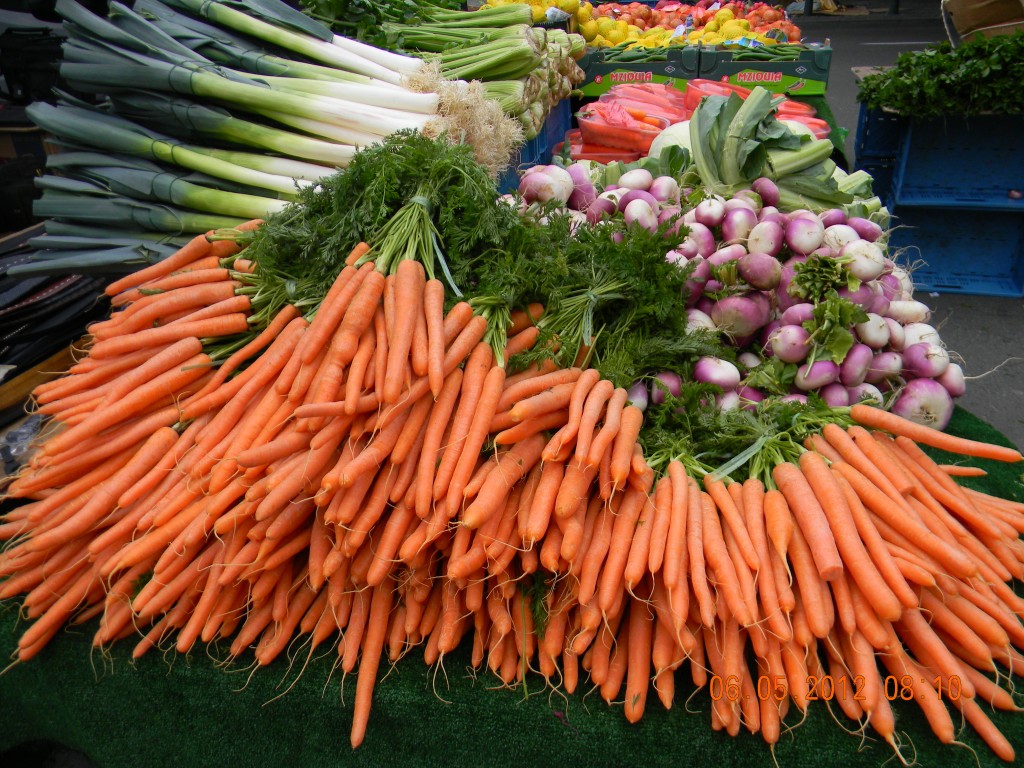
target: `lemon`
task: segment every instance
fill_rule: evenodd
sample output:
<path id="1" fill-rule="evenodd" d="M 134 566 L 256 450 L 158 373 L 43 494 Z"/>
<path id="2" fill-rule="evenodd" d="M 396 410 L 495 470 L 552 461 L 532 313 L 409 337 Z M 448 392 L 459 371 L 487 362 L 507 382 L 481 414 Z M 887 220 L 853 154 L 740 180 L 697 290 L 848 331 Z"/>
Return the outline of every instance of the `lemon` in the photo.
<path id="1" fill-rule="evenodd" d="M 626 40 L 626 33 L 617 27 L 616 27 L 606 32 L 605 37 L 610 45 L 618 45 Z"/>
<path id="2" fill-rule="evenodd" d="M 720 28 L 721 22 L 716 18 L 706 24 L 703 28 L 706 32 L 718 32 Z"/>
<path id="3" fill-rule="evenodd" d="M 743 28 L 738 24 L 736 20 L 730 20 L 721 25 L 720 30 L 721 34 L 725 36 L 734 36 L 743 32 Z"/>
<path id="4" fill-rule="evenodd" d="M 580 0 L 557 0 L 557 7 L 564 12 L 570 14 L 576 14 L 580 7 Z"/>
<path id="5" fill-rule="evenodd" d="M 596 22 L 599 30 L 602 35 L 604 35 L 616 26 L 614 20 L 607 16 L 599 16 Z"/>
<path id="6" fill-rule="evenodd" d="M 735 18 L 735 15 L 732 10 L 727 8 L 723 8 L 715 13 L 714 19 L 721 22 L 731 20 Z"/>
<path id="7" fill-rule="evenodd" d="M 597 22 L 589 20 L 580 24 L 580 33 L 584 38 L 585 40 L 589 42 L 595 39 L 599 34 L 599 28 Z"/>
<path id="8" fill-rule="evenodd" d="M 721 35 L 716 33 L 709 34 L 705 34 L 702 39 L 702 43 L 708 45 L 718 45 L 724 42 L 725 38 Z"/>
<path id="9" fill-rule="evenodd" d="M 593 17 L 593 5 L 588 2 L 584 2 L 579 5 L 579 8 L 576 14 L 577 20 L 582 23 L 583 22 L 590 21 Z"/>

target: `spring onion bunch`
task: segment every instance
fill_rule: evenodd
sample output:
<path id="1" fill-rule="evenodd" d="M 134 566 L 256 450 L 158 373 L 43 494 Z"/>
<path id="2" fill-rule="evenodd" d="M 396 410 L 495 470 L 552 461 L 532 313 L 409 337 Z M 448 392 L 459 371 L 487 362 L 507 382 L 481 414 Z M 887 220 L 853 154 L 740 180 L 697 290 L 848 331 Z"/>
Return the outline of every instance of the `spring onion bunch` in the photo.
<path id="1" fill-rule="evenodd" d="M 559 30 L 547 30 L 520 23 L 505 27 L 467 26 L 472 18 L 487 15 L 493 23 L 505 16 L 489 13 L 520 8 L 514 5 L 483 9 L 477 12 L 449 12 L 450 21 L 439 20 L 415 24 L 385 24 L 389 46 L 414 54 L 437 64 L 443 77 L 451 79 L 471 79 L 483 81 L 486 95 L 499 101 L 506 113 L 520 121 L 527 138 L 531 138 L 539 132 L 551 108 L 570 95 L 583 79 L 583 71 L 576 62 L 585 51 L 585 42 L 582 37 Z M 522 89 L 510 84 L 522 82 Z"/>

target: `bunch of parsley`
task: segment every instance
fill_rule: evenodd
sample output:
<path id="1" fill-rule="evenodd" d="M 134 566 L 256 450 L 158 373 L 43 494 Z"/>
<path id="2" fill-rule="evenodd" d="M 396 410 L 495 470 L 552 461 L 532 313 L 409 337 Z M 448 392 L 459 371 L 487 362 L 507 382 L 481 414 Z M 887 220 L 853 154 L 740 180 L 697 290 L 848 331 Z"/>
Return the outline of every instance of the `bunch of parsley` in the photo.
<path id="1" fill-rule="evenodd" d="M 983 113 L 1004 114 L 1024 114 L 1024 100 L 1020 95 L 1020 85 L 1024 78 L 1024 31 L 1019 30 L 1013 34 L 977 38 L 954 48 L 948 43 L 939 43 L 918 51 L 902 53 L 894 66 L 861 79 L 857 99 L 873 109 L 888 109 L 909 117 L 928 119 L 950 116 L 969 116 Z"/>

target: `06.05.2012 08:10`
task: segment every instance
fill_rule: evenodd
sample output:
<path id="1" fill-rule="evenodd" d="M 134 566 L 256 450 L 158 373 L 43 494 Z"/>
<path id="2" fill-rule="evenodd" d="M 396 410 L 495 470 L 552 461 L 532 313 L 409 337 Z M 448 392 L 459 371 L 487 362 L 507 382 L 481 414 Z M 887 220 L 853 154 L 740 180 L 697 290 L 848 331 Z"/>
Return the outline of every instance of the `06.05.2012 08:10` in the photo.
<path id="1" fill-rule="evenodd" d="M 709 681 L 709 690 L 712 700 L 734 702 L 755 698 L 765 701 L 771 699 L 782 701 L 790 696 L 789 679 L 783 676 L 758 676 L 755 687 L 749 679 L 745 682 L 737 675 L 722 676 L 713 674 Z M 908 675 L 898 676 L 890 675 L 881 679 L 881 692 L 888 701 L 902 700 L 909 701 L 915 697 L 915 685 L 929 686 L 940 698 L 945 697 L 953 701 L 959 700 L 962 693 L 962 683 L 955 674 L 947 679 L 939 676 L 929 680 Z M 836 697 L 845 698 L 852 696 L 855 701 L 864 701 L 867 697 L 865 693 L 867 682 L 863 676 L 858 675 L 851 678 L 845 675 L 834 676 L 828 675 L 823 676 L 807 675 L 804 695 L 807 700 L 831 700 Z"/>

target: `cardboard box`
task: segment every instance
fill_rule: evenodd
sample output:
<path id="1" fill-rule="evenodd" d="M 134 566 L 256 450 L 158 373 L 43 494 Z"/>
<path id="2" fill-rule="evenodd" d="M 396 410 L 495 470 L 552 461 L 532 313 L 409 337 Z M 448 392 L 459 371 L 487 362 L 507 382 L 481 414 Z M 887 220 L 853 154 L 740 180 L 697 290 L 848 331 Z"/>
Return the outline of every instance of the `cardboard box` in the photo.
<path id="1" fill-rule="evenodd" d="M 942 8 L 948 15 L 954 27 L 961 37 L 965 39 L 970 32 L 981 29 L 1018 21 L 1024 19 L 1024 0 L 942 0 Z"/>
<path id="2" fill-rule="evenodd" d="M 668 49 L 665 62 L 623 63 L 611 61 L 605 61 L 602 49 L 589 49 L 586 55 L 579 63 L 585 74 L 585 79 L 579 89 L 587 98 L 597 98 L 615 85 L 622 83 L 664 83 L 684 89 L 687 80 L 698 77 L 699 60 L 700 52 L 697 46 L 682 46 Z"/>
<path id="3" fill-rule="evenodd" d="M 750 88 L 761 86 L 775 93 L 799 96 L 818 96 L 826 93 L 832 55 L 831 46 L 815 46 L 801 52 L 798 60 L 790 61 L 738 61 L 733 58 L 733 51 L 701 48 L 700 52 L 698 77 L 725 82 Z"/>
<path id="4" fill-rule="evenodd" d="M 1020 19 L 1012 22 L 985 27 L 978 28 L 966 34 L 963 39 L 968 40 L 976 39 L 979 37 L 993 37 L 999 35 L 1012 34 L 1019 30 L 1024 30 L 1024 16 Z"/>

